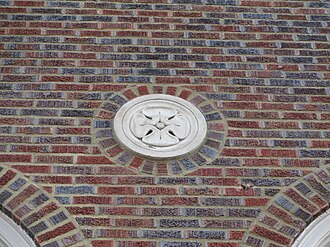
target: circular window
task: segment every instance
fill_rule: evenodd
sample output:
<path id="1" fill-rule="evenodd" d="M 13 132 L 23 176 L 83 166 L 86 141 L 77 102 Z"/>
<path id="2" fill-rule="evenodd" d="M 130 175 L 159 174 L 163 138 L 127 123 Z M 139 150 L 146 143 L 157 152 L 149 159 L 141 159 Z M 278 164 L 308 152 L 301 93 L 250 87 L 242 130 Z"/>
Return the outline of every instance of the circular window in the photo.
<path id="1" fill-rule="evenodd" d="M 171 158 L 183 155 L 194 150 L 202 144 L 205 138 L 207 126 L 203 115 L 194 105 L 187 101 L 175 96 L 158 94 L 147 95 L 136 98 L 123 105 L 116 114 L 114 120 L 114 133 L 123 145 L 138 153 L 148 157 L 157 158 Z"/>

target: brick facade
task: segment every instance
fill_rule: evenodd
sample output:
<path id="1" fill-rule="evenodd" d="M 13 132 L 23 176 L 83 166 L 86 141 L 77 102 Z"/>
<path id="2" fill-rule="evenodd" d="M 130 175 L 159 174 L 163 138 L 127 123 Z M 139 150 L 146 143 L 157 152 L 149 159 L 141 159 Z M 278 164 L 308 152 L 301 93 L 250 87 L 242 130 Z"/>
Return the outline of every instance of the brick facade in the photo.
<path id="1" fill-rule="evenodd" d="M 181 0 L 50 1 L 28 0 L 2 0 L 0 7 L 0 209 L 22 226 L 39 246 L 148 247 L 231 247 L 250 246 L 261 247 L 290 246 L 308 224 L 329 207 L 330 197 L 330 88 L 329 57 L 330 3 L 322 1 Z M 205 115 L 209 109 L 223 116 L 224 123 L 211 123 L 217 115 L 210 115 L 211 121 L 208 126 L 212 133 L 201 152 L 187 160 L 177 160 L 180 172 L 165 162 L 148 163 L 140 157 L 130 154 L 116 142 L 98 140 L 95 128 L 108 134 L 115 109 L 101 112 L 105 104 L 116 95 L 122 95 L 128 100 L 138 95 L 157 92 L 180 96 L 194 102 L 193 95 L 201 94 L 211 104 L 207 107 L 202 104 Z M 214 141 L 221 133 L 224 143 Z"/>

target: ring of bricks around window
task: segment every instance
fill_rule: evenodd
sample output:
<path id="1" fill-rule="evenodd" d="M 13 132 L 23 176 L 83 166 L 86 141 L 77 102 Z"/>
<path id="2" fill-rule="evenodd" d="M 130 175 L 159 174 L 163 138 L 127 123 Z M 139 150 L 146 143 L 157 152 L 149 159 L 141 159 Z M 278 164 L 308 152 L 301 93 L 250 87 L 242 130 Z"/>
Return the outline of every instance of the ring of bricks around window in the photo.
<path id="1" fill-rule="evenodd" d="M 196 92 L 178 87 L 157 85 L 158 86 L 139 86 L 129 87 L 123 91 L 118 93 L 110 93 L 96 112 L 93 122 L 93 133 L 94 143 L 97 143 L 104 154 L 111 159 L 114 163 L 123 165 L 133 170 L 138 173 L 143 173 L 157 175 L 173 175 L 184 174 L 191 172 L 204 165 L 208 164 L 219 157 L 227 135 L 227 123 L 217 108 L 215 102 Z M 121 107 L 131 100 L 144 95 L 151 95 L 154 94 L 163 94 L 178 97 L 187 101 L 197 107 L 205 119 L 207 127 L 206 136 L 199 146 L 190 152 L 176 157 L 171 157 L 157 158 L 146 156 L 140 153 L 135 152 L 122 143 L 118 138 L 114 132 L 114 123 L 115 115 Z"/>

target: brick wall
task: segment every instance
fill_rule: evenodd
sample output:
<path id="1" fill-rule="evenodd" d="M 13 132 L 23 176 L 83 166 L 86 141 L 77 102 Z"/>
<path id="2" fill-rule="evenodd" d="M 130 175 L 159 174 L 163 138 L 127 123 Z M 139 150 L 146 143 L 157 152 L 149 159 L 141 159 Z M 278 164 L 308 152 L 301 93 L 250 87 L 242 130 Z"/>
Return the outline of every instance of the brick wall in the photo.
<path id="1" fill-rule="evenodd" d="M 289 246 L 304 228 L 329 206 L 330 114 L 329 3 L 325 1 L 176 0 L 58 1 L 4 0 L 0 2 L 0 153 L 0 209 L 10 216 L 26 230 L 39 246 L 150 247 L 200 247 Z M 93 136 L 95 115 L 108 98 L 133 88 L 141 93 L 145 85 L 151 93 L 166 87 L 203 94 L 225 118 L 226 140 L 217 158 L 200 168 L 177 175 L 170 170 L 154 175 L 139 172 L 139 157 L 130 157 L 131 167 L 115 162 L 102 148 Z M 113 117 L 103 114 L 105 120 Z M 119 146 L 113 152 L 124 148 Z"/>

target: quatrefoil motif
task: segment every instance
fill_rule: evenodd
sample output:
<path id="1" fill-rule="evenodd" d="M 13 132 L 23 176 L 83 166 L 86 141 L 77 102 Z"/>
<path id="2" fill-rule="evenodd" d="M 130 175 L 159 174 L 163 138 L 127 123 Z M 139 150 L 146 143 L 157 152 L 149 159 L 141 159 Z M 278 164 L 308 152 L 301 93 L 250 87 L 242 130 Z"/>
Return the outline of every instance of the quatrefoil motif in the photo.
<path id="1" fill-rule="evenodd" d="M 130 128 L 133 134 L 143 142 L 151 146 L 162 147 L 172 146 L 177 144 L 188 136 L 190 131 L 190 124 L 188 118 L 181 113 L 179 113 L 176 109 L 172 109 L 164 107 L 152 107 L 143 109 L 139 112 L 135 113 L 131 120 L 130 124 Z"/>

